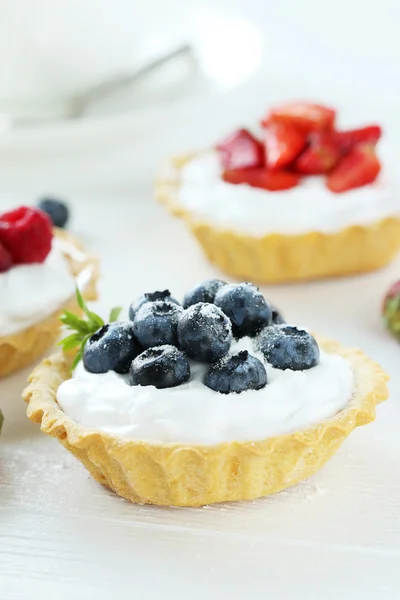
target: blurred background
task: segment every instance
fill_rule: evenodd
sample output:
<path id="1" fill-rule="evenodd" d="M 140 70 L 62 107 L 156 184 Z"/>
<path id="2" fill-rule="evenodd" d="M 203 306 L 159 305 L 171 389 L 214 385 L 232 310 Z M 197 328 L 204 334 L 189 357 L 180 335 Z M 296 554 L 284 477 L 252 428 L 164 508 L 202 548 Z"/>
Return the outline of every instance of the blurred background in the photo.
<path id="1" fill-rule="evenodd" d="M 25 201 L 46 192 L 88 198 L 112 194 L 129 198 L 151 178 L 159 161 L 168 154 L 208 144 L 233 125 L 254 122 L 272 102 L 282 99 L 307 98 L 324 101 L 341 109 L 342 124 L 375 121 L 384 123 L 387 138 L 395 144 L 400 132 L 400 44 L 398 32 L 400 5 L 397 0 L 337 0 L 333 3 L 319 0 L 220 0 L 209 1 L 181 0 L 56 0 L 0 0 L 0 200 Z"/>

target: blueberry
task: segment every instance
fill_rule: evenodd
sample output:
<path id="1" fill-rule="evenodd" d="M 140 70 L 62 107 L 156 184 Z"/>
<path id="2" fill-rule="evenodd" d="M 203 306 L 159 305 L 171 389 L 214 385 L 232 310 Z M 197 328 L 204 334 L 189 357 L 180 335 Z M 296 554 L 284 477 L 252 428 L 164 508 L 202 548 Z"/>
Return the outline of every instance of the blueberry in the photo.
<path id="1" fill-rule="evenodd" d="M 168 300 L 158 300 L 154 302 L 147 302 L 143 304 L 136 314 L 133 323 L 133 327 L 134 333 L 139 342 L 145 349 L 166 344 L 177 345 L 177 328 L 178 322 L 183 312 L 183 308 Z"/>
<path id="2" fill-rule="evenodd" d="M 278 309 L 272 305 L 271 304 L 272 320 L 272 324 L 278 325 L 283 324 L 287 323 L 286 322 L 284 318 Z"/>
<path id="3" fill-rule="evenodd" d="M 93 373 L 105 373 L 112 370 L 122 374 L 128 372 L 132 361 L 142 350 L 133 333 L 133 324 L 129 321 L 125 322 L 117 322 L 105 325 L 90 337 L 84 348 L 83 361 L 86 370 Z"/>
<path id="4" fill-rule="evenodd" d="M 54 226 L 61 228 L 64 228 L 68 221 L 69 217 L 69 210 L 65 203 L 55 198 L 45 197 L 38 202 L 38 208 L 47 214 L 50 218 Z"/>
<path id="5" fill-rule="evenodd" d="M 242 283 L 238 284 L 230 284 L 223 287 L 217 292 L 215 299 L 215 304 L 221 308 L 231 321 L 233 334 L 237 339 L 246 336 L 254 336 L 258 333 L 266 326 L 270 324 L 272 315 L 270 306 L 256 286 L 249 283 Z"/>
<path id="6" fill-rule="evenodd" d="M 237 354 L 228 356 L 211 366 L 205 380 L 205 385 L 215 391 L 226 394 L 235 392 L 240 393 L 246 390 L 258 390 L 264 387 L 267 383 L 267 374 L 264 366 L 260 360 L 253 356 L 249 355 L 247 351 L 242 351 Z"/>
<path id="7" fill-rule="evenodd" d="M 257 342 L 257 346 L 264 355 L 266 359 L 273 367 L 284 370 L 289 369 L 294 371 L 310 369 L 318 364 L 319 360 L 319 348 L 317 342 L 308 332 L 289 325 L 274 325 L 264 329 L 260 334 Z"/>
<path id="8" fill-rule="evenodd" d="M 186 309 L 178 325 L 178 340 L 180 348 L 192 359 L 201 362 L 209 363 L 220 359 L 229 351 L 232 340 L 232 334 L 230 321 L 222 311 L 221 309 L 212 304 L 206 303 L 198 303 Z"/>
<path id="9" fill-rule="evenodd" d="M 178 386 L 190 379 L 190 367 L 188 359 L 185 354 L 172 345 L 163 345 L 157 347 L 149 348 L 135 358 L 131 365 L 130 372 L 130 384 L 134 386 L 138 385 L 143 386 L 154 386 L 157 388 L 166 388 Z"/>
<path id="10" fill-rule="evenodd" d="M 207 303 L 214 303 L 215 296 L 220 288 L 226 285 L 226 283 L 220 280 L 215 279 L 211 280 L 208 280 L 194 287 L 186 293 L 183 302 L 184 309 L 190 306 L 200 302 Z"/>
<path id="11" fill-rule="evenodd" d="M 168 300 L 168 301 L 178 305 L 180 304 L 177 300 L 172 297 L 169 290 L 165 290 L 163 291 L 157 291 L 146 293 L 141 296 L 135 301 L 130 304 L 129 311 L 129 318 L 133 321 L 137 312 L 145 303 L 149 302 L 153 302 L 161 300 Z"/>

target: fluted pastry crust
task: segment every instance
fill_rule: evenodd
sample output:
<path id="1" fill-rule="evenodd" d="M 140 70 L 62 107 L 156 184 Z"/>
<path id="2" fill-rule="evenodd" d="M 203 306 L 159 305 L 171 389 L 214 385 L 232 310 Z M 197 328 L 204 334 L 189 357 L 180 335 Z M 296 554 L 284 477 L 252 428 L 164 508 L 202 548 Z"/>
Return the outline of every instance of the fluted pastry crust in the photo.
<path id="1" fill-rule="evenodd" d="M 354 393 L 347 406 L 333 417 L 306 430 L 278 436 L 261 441 L 232 442 L 211 446 L 183 444 L 157 444 L 120 439 L 101 431 L 94 431 L 77 424 L 62 411 L 56 400 L 57 388 L 68 377 L 72 358 L 60 352 L 43 361 L 33 372 L 23 396 L 28 405 L 27 411 L 29 419 L 40 424 L 42 431 L 56 438 L 85 465 L 95 479 L 131 502 L 181 506 L 199 506 L 211 503 L 251 499 L 272 494 L 306 479 L 322 467 L 356 426 L 364 425 L 374 420 L 376 405 L 388 397 L 387 381 L 388 377 L 382 368 L 356 349 L 346 349 L 336 342 L 318 339 L 324 351 L 341 355 L 349 361 L 354 374 L 355 384 Z"/>

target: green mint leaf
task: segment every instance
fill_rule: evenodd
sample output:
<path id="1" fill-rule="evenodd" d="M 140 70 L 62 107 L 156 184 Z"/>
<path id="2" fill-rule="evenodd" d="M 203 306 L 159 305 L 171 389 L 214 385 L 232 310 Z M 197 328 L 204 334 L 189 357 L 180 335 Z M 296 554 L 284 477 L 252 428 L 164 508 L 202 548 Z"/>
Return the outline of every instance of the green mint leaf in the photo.
<path id="1" fill-rule="evenodd" d="M 87 334 L 81 341 L 81 345 L 75 357 L 71 366 L 71 371 L 74 370 L 81 360 L 82 360 L 85 346 L 87 342 L 90 338 L 92 334 Z"/>
<path id="2" fill-rule="evenodd" d="M 76 296 L 79 307 L 83 310 L 85 310 L 86 306 L 80 291 L 78 287 L 76 287 Z"/>
<path id="3" fill-rule="evenodd" d="M 67 351 L 77 347 L 80 347 L 82 343 L 82 337 L 83 336 L 78 333 L 67 336 L 58 343 L 63 347 L 64 351 Z"/>
<path id="4" fill-rule="evenodd" d="M 79 289 L 76 287 L 76 294 L 77 302 L 87 319 L 81 318 L 77 315 L 65 310 L 59 319 L 66 329 L 73 332 L 58 343 L 66 351 L 78 348 L 77 352 L 71 367 L 71 370 L 75 369 L 78 363 L 82 360 L 85 346 L 90 337 L 105 324 L 102 318 L 95 313 L 89 310 L 85 302 Z M 121 307 L 116 307 L 111 310 L 109 323 L 117 320 L 121 311 Z"/>
<path id="5" fill-rule="evenodd" d="M 102 318 L 96 314 L 90 311 L 88 313 L 89 322 L 91 326 L 94 330 L 93 333 L 103 326 L 104 326 L 104 322 Z"/>
<path id="6" fill-rule="evenodd" d="M 122 310 L 122 307 L 114 307 L 110 312 L 109 319 L 109 323 L 117 321 L 119 317 Z"/>
<path id="7" fill-rule="evenodd" d="M 87 322 L 82 319 L 77 315 L 72 313 L 69 311 L 65 310 L 63 314 L 60 318 L 61 322 L 69 329 L 81 332 L 84 334 L 88 333 L 90 330 Z"/>
<path id="8" fill-rule="evenodd" d="M 76 332 L 83 336 L 95 333 L 98 329 L 104 325 L 103 319 L 98 315 L 88 309 L 80 291 L 76 287 L 76 293 L 77 303 L 84 313 L 86 319 L 79 316 L 66 310 L 65 309 L 60 318 L 63 325 L 68 329 Z"/>
<path id="9" fill-rule="evenodd" d="M 90 322 L 90 314 L 91 314 L 86 304 L 78 287 L 76 287 L 76 295 L 77 301 L 79 306 L 87 317 Z"/>
<path id="10" fill-rule="evenodd" d="M 83 357 L 83 348 L 80 348 L 75 357 L 72 363 L 71 367 L 71 371 L 73 371 L 77 366 L 82 359 Z"/>

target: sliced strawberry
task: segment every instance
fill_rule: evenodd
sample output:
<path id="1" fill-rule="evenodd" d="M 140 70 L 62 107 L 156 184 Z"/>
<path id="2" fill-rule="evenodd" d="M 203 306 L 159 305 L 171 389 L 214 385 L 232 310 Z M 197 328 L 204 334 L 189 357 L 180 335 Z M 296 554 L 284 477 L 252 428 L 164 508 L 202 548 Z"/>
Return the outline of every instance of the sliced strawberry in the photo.
<path id="1" fill-rule="evenodd" d="M 241 129 L 236 131 L 216 146 L 220 156 L 221 166 L 225 169 L 235 169 L 254 168 L 263 166 L 264 162 L 264 148 L 262 143 L 253 136 L 250 132 L 245 129 Z"/>
<path id="2" fill-rule="evenodd" d="M 224 181 L 232 184 L 247 184 L 251 186 L 271 191 L 280 191 L 295 187 L 300 182 L 300 176 L 294 173 L 283 171 L 268 171 L 263 168 L 258 168 L 256 169 L 246 169 L 230 170 L 224 171 L 223 176 L 222 175 Z"/>
<path id="3" fill-rule="evenodd" d="M 399 299 L 400 301 L 400 280 L 398 280 L 392 284 L 387 291 L 386 296 L 385 294 L 384 302 L 385 302 L 392 299 Z"/>
<path id="4" fill-rule="evenodd" d="M 398 280 L 390 286 L 384 298 L 382 305 L 382 312 L 383 320 L 388 330 L 398 339 L 400 339 L 400 280 Z"/>
<path id="5" fill-rule="evenodd" d="M 363 128 L 345 131 L 338 131 L 334 133 L 334 138 L 342 153 L 346 153 L 353 149 L 357 145 L 361 143 L 367 143 L 376 144 L 382 135 L 382 128 L 378 125 L 371 125 Z"/>
<path id="6" fill-rule="evenodd" d="M 271 123 L 265 130 L 266 163 L 269 170 L 279 170 L 291 164 L 299 155 L 306 146 L 306 137 L 296 129 L 289 125 L 281 123 Z"/>
<path id="7" fill-rule="evenodd" d="M 326 185 L 332 191 L 338 193 L 370 184 L 376 179 L 381 169 L 380 163 L 375 153 L 375 147 L 370 144 L 364 144 L 356 147 L 348 154 L 342 158 L 336 167 L 327 178 Z"/>
<path id="8" fill-rule="evenodd" d="M 330 133 L 322 132 L 311 135 L 310 144 L 297 160 L 294 166 L 296 172 L 306 175 L 315 175 L 328 173 L 339 161 L 341 154 L 337 143 Z"/>
<path id="9" fill-rule="evenodd" d="M 2 273 L 8 271 L 11 267 L 13 263 L 13 260 L 10 252 L 0 243 L 0 273 Z"/>
<path id="10" fill-rule="evenodd" d="M 335 119 L 336 111 L 326 106 L 304 102 L 294 102 L 280 105 L 271 109 L 267 117 L 262 123 L 264 126 L 271 122 L 276 122 L 283 123 L 295 126 L 306 132 L 332 129 Z"/>

